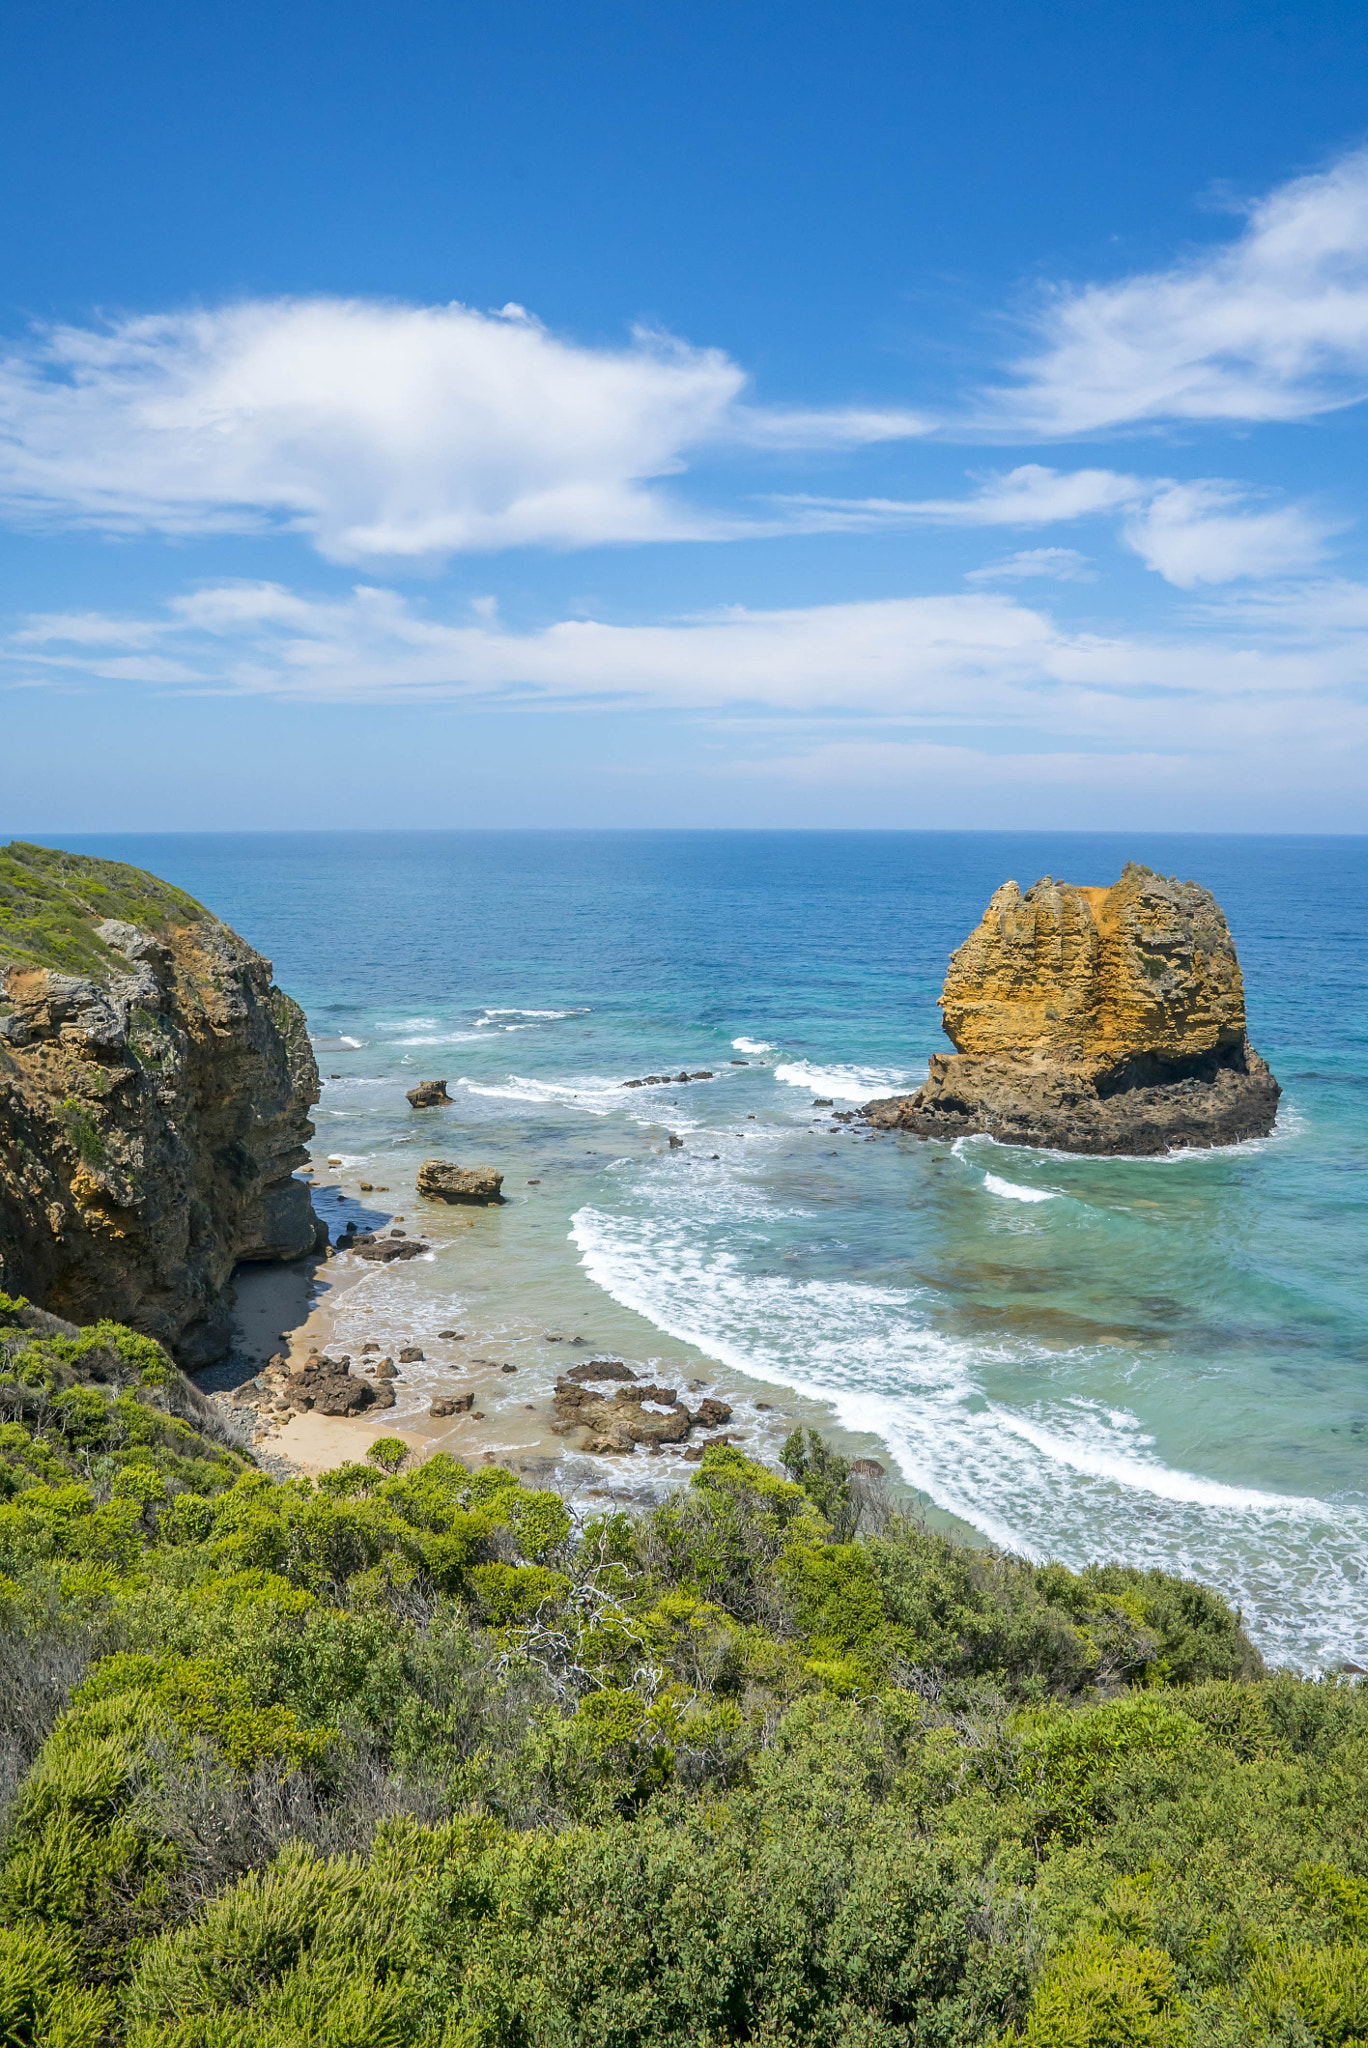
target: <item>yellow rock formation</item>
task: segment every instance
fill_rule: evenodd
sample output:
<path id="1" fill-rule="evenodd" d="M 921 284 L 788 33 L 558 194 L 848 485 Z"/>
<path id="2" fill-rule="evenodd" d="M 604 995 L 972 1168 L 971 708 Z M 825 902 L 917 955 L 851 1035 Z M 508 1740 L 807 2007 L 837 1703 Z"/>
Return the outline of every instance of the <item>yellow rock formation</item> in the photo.
<path id="1" fill-rule="evenodd" d="M 1112 888 L 1058 883 L 1046 876 L 1023 895 L 1014 880 L 997 889 L 979 926 L 952 956 L 941 999 L 944 1027 L 959 1052 L 981 1056 L 1013 1053 L 1102 1074 L 1145 1056 L 1170 1065 L 1243 1044 L 1246 1016 L 1242 977 L 1226 919 L 1211 894 L 1195 884 L 1171 881 L 1131 862 Z"/>

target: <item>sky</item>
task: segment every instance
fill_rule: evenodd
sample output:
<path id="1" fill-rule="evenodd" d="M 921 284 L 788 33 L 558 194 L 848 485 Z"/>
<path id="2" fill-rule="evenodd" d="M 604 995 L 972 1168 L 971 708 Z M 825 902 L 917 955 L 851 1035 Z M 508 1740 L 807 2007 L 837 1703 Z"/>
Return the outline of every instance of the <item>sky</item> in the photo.
<path id="1" fill-rule="evenodd" d="M 1368 486 L 1368 14 L 1360 4 L 974 4 L 528 0 L 201 6 L 8 0 L 0 120 L 0 832 L 523 826 L 1148 829 L 1355 833 L 1368 829 Z"/>

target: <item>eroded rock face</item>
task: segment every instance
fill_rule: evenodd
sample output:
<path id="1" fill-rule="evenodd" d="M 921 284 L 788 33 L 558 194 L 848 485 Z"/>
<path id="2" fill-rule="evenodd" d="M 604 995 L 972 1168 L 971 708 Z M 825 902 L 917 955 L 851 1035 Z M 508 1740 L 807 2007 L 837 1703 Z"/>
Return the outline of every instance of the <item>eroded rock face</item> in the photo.
<path id="1" fill-rule="evenodd" d="M 39 1299 L 83 1324 L 108 1316 L 164 1341 L 182 1364 L 194 1368 L 224 1354 L 230 1334 L 228 1288 L 236 1262 L 293 1260 L 327 1243 L 305 1185 L 291 1176 L 304 1163 L 319 1080 L 301 1009 L 272 983 L 270 963 L 189 897 L 135 868 L 17 844 L 0 851 L 0 1287 Z"/>
<path id="2" fill-rule="evenodd" d="M 1276 1116 L 1280 1087 L 1246 1036 L 1243 981 L 1226 919 L 1208 890 L 1178 882 L 1131 863 L 1112 888 L 1079 887 L 1044 878 L 1023 895 L 1014 881 L 997 890 L 979 927 L 952 956 L 941 1000 L 945 1027 L 957 1054 L 932 1056 L 927 1080 L 915 1095 L 866 1104 L 868 1122 L 929 1137 L 989 1132 L 1000 1140 L 1095 1154 L 1158 1154 L 1177 1147 L 1210 1147 L 1268 1133 Z"/>

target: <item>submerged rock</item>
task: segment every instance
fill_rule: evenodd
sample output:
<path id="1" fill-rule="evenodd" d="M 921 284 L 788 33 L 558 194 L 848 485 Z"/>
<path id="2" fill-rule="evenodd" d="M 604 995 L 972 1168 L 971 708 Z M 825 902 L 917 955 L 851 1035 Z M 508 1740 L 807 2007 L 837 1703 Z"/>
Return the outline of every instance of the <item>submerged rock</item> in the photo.
<path id="1" fill-rule="evenodd" d="M 502 1174 L 489 1167 L 463 1168 L 453 1162 L 430 1158 L 422 1163 L 417 1174 L 417 1191 L 420 1196 L 452 1203 L 501 1204 Z"/>
<path id="2" fill-rule="evenodd" d="M 1176 1147 L 1211 1147 L 1269 1133 L 1276 1117 L 1280 1086 L 1246 1036 L 1243 979 L 1226 919 L 1209 891 L 1130 863 L 1112 888 L 1057 884 L 1048 875 L 1023 895 L 1014 881 L 997 890 L 979 927 L 952 956 L 941 1000 L 943 1022 L 957 1052 L 931 1056 L 927 1080 L 914 1095 L 871 1101 L 863 1112 L 869 1124 L 945 1139 L 984 1131 L 999 1140 L 1091 1154 L 1162 1154 Z"/>
<path id="3" fill-rule="evenodd" d="M 191 897 L 134 867 L 14 842 L 0 851 L 0 1290 L 41 1298 L 82 1323 L 109 1317 L 163 1341 L 185 1367 L 203 1366 L 229 1349 L 232 1269 L 239 1261 L 290 1261 L 326 1247 L 327 1237 L 296 1170 L 305 1167 L 319 1080 L 303 1013 L 272 981 L 271 964 Z"/>

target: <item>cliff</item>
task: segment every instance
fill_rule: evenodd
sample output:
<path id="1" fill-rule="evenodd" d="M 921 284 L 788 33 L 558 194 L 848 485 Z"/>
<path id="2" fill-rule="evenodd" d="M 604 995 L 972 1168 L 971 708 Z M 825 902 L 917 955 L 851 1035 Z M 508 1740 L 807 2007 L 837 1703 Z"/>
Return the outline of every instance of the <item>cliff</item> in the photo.
<path id="1" fill-rule="evenodd" d="M 1130 863 L 1112 888 L 1061 884 L 1046 876 L 1023 895 L 1014 881 L 996 891 L 980 924 L 951 958 L 941 999 L 944 1026 L 957 1054 L 932 1056 L 927 1082 L 912 1096 L 867 1104 L 868 1121 L 928 1137 L 987 1132 L 1002 1140 L 1091 1153 L 1163 1153 L 1177 1146 L 1209 1147 L 1267 1133 L 1274 1126 L 1279 1085 L 1247 1039 L 1242 975 L 1226 919 L 1209 891 Z"/>
<path id="2" fill-rule="evenodd" d="M 224 1353 L 229 1342 L 229 1282 L 236 1262 L 296 1259 L 325 1242 L 306 1187 L 291 1175 L 304 1162 L 319 1081 L 301 1009 L 272 983 L 270 964 L 192 898 L 137 869 L 18 843 L 0 851 L 0 1286 L 82 1323 L 108 1316 L 162 1341 L 192 1369 Z"/>

